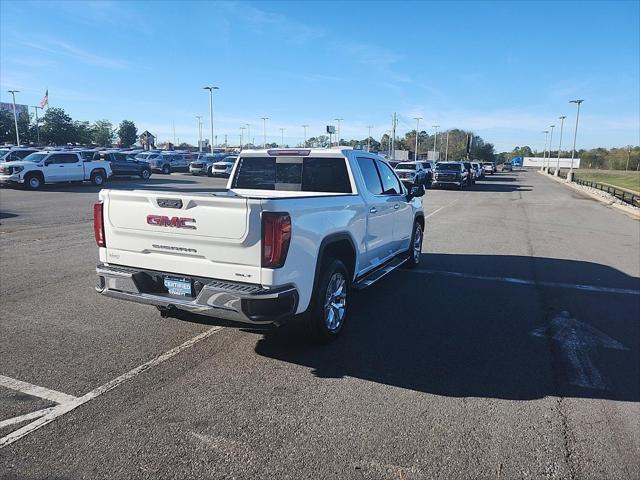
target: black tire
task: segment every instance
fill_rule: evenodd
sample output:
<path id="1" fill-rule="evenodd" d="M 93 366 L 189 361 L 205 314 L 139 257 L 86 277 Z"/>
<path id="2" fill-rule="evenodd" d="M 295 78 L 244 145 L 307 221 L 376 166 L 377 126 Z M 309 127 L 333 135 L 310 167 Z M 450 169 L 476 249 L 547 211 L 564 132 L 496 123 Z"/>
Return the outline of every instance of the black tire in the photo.
<path id="1" fill-rule="evenodd" d="M 93 185 L 97 186 L 101 186 L 105 183 L 106 179 L 106 177 L 102 170 L 96 170 L 91 173 L 90 180 Z"/>
<path id="2" fill-rule="evenodd" d="M 310 306 L 305 315 L 305 322 L 310 340 L 320 343 L 327 343 L 337 338 L 343 330 L 348 317 L 350 296 L 351 279 L 345 264 L 340 260 L 329 258 L 324 260 Z M 342 292 L 339 297 L 331 296 L 337 292 L 335 287 L 342 281 Z M 339 298 L 342 308 L 331 307 L 335 302 L 330 302 L 331 298 Z"/>
<path id="3" fill-rule="evenodd" d="M 420 262 L 422 246 L 423 236 L 423 232 L 422 225 L 416 221 L 413 226 L 410 244 L 406 254 L 407 256 L 407 260 L 403 266 L 408 269 L 412 269 L 416 267 Z"/>
<path id="4" fill-rule="evenodd" d="M 30 173 L 25 176 L 24 181 L 24 187 L 29 190 L 37 190 L 41 188 L 44 182 L 42 176 L 34 173 Z"/>
<path id="5" fill-rule="evenodd" d="M 208 166 L 207 172 L 207 176 L 211 177 L 215 176 L 213 174 L 212 166 L 210 166 L 209 168 Z"/>
<path id="6" fill-rule="evenodd" d="M 465 183 L 463 183 L 462 180 L 458 186 L 458 190 L 463 190 Z"/>
<path id="7" fill-rule="evenodd" d="M 144 180 L 148 180 L 149 179 L 151 175 L 151 171 L 148 169 L 143 169 L 140 174 L 140 178 Z"/>
<path id="8" fill-rule="evenodd" d="M 171 170 L 170 165 L 165 164 L 162 168 L 162 174 L 163 174 L 167 175 L 171 173 Z"/>

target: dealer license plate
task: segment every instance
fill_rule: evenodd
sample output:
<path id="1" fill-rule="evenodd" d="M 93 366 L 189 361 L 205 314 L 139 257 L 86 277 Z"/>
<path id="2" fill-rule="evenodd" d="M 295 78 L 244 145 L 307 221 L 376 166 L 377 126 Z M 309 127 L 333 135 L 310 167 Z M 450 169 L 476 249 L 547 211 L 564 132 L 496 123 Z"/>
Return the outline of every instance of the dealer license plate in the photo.
<path id="1" fill-rule="evenodd" d="M 191 280 L 187 278 L 180 277 L 176 277 L 164 276 L 164 285 L 168 292 L 173 295 L 184 296 L 192 296 L 192 287 Z"/>

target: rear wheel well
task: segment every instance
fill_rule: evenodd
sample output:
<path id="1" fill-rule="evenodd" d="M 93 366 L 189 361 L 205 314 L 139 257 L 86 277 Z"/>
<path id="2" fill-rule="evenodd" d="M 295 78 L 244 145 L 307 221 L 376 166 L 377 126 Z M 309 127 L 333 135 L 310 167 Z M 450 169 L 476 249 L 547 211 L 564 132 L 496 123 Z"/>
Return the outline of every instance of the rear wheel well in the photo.
<path id="1" fill-rule="evenodd" d="M 90 175 L 92 176 L 97 173 L 99 173 L 103 175 L 104 176 L 106 176 L 106 173 L 104 169 L 102 168 L 97 168 L 92 170 Z"/>
<path id="2" fill-rule="evenodd" d="M 329 258 L 334 259 L 339 259 L 344 263 L 350 275 L 350 278 L 353 279 L 355 274 L 356 262 L 356 254 L 352 243 L 346 239 L 333 241 L 325 246 L 320 261 L 320 268 Z"/>

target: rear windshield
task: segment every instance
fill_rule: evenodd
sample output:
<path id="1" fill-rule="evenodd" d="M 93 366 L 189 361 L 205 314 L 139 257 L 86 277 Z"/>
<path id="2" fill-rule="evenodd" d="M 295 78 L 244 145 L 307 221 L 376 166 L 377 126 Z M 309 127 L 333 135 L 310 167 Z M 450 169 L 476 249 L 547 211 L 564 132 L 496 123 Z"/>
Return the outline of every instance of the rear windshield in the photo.
<path id="1" fill-rule="evenodd" d="M 436 165 L 436 170 L 441 171 L 459 171 L 462 169 L 461 168 L 460 164 L 452 164 L 440 163 Z"/>
<path id="2" fill-rule="evenodd" d="M 397 165 L 396 165 L 395 169 L 398 170 L 414 170 L 416 169 L 416 165 L 415 164 L 405 163 L 401 163 Z"/>
<path id="3" fill-rule="evenodd" d="M 343 158 L 264 157 L 241 157 L 233 181 L 232 188 L 247 189 L 342 193 L 352 193 L 348 172 Z"/>

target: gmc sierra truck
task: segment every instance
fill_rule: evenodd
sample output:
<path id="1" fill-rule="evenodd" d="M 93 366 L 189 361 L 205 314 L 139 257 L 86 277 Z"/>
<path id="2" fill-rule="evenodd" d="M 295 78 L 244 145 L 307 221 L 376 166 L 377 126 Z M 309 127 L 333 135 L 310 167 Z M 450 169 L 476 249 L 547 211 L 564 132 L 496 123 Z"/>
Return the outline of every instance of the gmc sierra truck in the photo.
<path id="1" fill-rule="evenodd" d="M 177 309 L 250 324 L 280 324 L 292 318 L 303 320 L 317 340 L 330 341 L 342 331 L 349 312 L 351 291 L 365 288 L 400 266 L 413 267 L 419 263 L 425 224 L 421 198 L 426 191 L 421 184 L 407 191 L 389 164 L 379 156 L 359 150 L 341 149 L 272 149 L 241 152 L 225 188 L 213 193 L 150 191 L 102 190 L 94 207 L 94 232 L 99 251 L 97 291 L 105 296 L 157 306 L 162 311 Z"/>
<path id="2" fill-rule="evenodd" d="M 97 186 L 101 186 L 112 174 L 111 164 L 106 161 L 93 161 L 84 159 L 79 152 L 71 151 L 38 151 L 31 154 L 19 161 L 0 163 L 0 184 L 13 184 L 22 185 L 29 190 L 36 190 L 46 183 L 78 182 L 89 181 Z"/>

